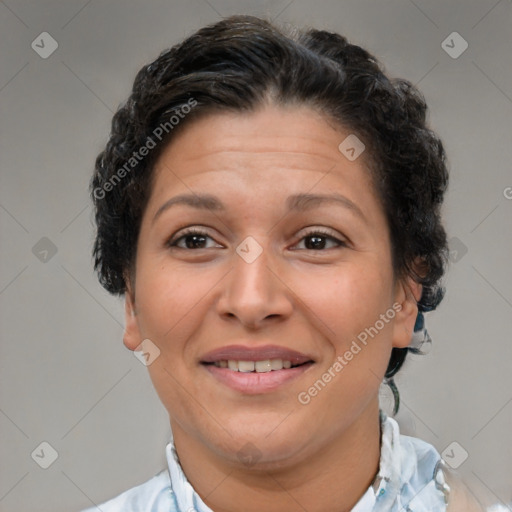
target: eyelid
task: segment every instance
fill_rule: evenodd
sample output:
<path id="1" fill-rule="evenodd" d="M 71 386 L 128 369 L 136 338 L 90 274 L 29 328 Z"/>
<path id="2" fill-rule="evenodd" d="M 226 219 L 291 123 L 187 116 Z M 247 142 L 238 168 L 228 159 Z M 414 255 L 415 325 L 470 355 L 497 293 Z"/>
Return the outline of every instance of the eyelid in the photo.
<path id="1" fill-rule="evenodd" d="M 299 231 L 301 237 L 308 236 L 314 234 L 320 234 L 331 237 L 336 238 L 340 237 L 337 232 L 329 228 L 313 226 L 308 226 L 302 229 L 300 233 Z"/>

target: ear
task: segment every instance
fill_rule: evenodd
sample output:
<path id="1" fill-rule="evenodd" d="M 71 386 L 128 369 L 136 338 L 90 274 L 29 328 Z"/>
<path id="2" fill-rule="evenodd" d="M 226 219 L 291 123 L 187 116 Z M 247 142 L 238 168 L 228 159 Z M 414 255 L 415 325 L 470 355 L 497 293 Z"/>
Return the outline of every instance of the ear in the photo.
<path id="1" fill-rule="evenodd" d="M 408 277 L 405 281 L 401 280 L 397 282 L 396 287 L 394 308 L 396 312 L 393 327 L 393 347 L 400 348 L 404 348 L 408 346 L 412 339 L 414 327 L 418 312 L 417 302 L 420 300 L 422 292 L 422 285 L 413 280 L 412 277 Z"/>
<path id="2" fill-rule="evenodd" d="M 125 331 L 123 337 L 123 344 L 130 350 L 135 350 L 141 343 L 142 339 L 138 323 L 134 294 L 132 293 L 130 285 L 127 284 L 127 289 L 125 295 Z"/>

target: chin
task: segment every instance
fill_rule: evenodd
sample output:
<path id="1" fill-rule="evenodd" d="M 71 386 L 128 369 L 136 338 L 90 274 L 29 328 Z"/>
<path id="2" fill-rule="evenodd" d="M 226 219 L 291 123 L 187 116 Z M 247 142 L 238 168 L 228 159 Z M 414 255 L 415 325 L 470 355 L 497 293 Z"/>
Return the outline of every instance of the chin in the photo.
<path id="1" fill-rule="evenodd" d="M 245 466 L 253 470 L 269 470 L 287 466 L 300 459 L 305 447 L 312 448 L 312 439 L 308 439 L 307 433 L 299 428 L 294 428 L 278 426 L 283 420 L 282 415 L 279 421 L 257 425 L 248 423 L 244 424 L 234 421 L 226 427 L 232 435 L 221 429 L 220 433 L 221 438 L 210 438 L 209 442 L 214 445 L 214 450 L 220 455 L 230 460 L 238 466 Z"/>

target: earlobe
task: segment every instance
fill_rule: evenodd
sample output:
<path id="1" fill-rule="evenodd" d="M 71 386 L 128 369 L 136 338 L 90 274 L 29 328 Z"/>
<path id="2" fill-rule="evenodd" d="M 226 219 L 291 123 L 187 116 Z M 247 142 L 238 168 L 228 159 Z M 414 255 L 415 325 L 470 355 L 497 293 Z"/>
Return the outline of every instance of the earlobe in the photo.
<path id="1" fill-rule="evenodd" d="M 142 339 L 140 333 L 135 305 L 135 300 L 128 286 L 125 295 L 125 331 L 123 337 L 123 344 L 130 350 L 135 350 L 140 344 Z"/>
<path id="2" fill-rule="evenodd" d="M 421 297 L 422 291 L 422 285 L 411 278 L 407 278 L 406 282 L 401 282 L 397 283 L 397 291 L 395 295 L 395 301 L 401 306 L 396 313 L 393 330 L 393 347 L 400 348 L 404 348 L 408 346 L 412 339 L 415 324 L 418 313 L 418 308 L 417 304 Z"/>

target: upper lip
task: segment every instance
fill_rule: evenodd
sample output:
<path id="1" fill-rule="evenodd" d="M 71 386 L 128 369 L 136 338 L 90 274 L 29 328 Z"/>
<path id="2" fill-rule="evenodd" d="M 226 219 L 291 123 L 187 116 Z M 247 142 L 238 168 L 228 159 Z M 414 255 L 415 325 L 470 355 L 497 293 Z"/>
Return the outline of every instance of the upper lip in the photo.
<path id="1" fill-rule="evenodd" d="M 215 349 L 202 356 L 201 363 L 212 363 L 223 360 L 260 361 L 272 359 L 280 359 L 286 361 L 290 361 L 295 365 L 302 364 L 314 360 L 311 356 L 305 354 L 288 348 L 274 345 L 255 346 L 235 345 L 230 345 Z"/>

